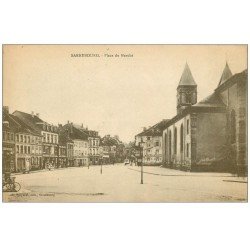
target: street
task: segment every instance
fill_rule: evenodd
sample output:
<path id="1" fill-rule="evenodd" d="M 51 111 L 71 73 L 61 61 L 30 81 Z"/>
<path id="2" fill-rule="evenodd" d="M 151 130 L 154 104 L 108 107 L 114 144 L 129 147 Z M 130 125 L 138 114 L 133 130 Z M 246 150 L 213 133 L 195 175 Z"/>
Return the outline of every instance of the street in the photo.
<path id="1" fill-rule="evenodd" d="M 16 181 L 20 183 L 22 188 L 19 192 L 3 192 L 3 201 L 16 202 L 242 202 L 247 202 L 247 178 L 234 177 L 230 174 L 226 173 L 193 173 L 176 170 L 157 167 L 144 167 L 144 184 L 140 184 L 140 167 L 121 164 L 104 165 L 102 171 L 100 166 L 80 167 L 57 169 L 51 171 L 45 170 L 38 172 L 32 172 L 28 174 L 16 174 Z"/>

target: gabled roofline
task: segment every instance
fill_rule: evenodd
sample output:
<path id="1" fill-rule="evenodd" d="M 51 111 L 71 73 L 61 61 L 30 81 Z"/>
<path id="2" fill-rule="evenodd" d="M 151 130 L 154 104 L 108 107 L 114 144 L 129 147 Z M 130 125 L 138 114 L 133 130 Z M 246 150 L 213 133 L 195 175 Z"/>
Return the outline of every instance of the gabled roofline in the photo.
<path id="1" fill-rule="evenodd" d="M 242 71 L 242 72 L 234 74 L 234 75 L 220 85 L 215 89 L 215 92 L 220 92 L 232 86 L 237 83 L 237 80 L 244 79 L 246 79 L 247 82 L 248 70 L 246 69 Z"/>

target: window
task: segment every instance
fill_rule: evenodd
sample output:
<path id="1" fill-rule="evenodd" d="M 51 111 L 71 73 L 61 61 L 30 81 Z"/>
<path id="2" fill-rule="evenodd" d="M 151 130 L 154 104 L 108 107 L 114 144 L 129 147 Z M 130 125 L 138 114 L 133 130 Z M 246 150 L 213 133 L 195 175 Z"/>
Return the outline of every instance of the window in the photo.
<path id="1" fill-rule="evenodd" d="M 51 135 L 51 142 L 54 143 L 53 135 Z"/>
<path id="2" fill-rule="evenodd" d="M 183 152 L 183 124 L 181 124 L 180 133 L 180 151 Z"/>
<path id="3" fill-rule="evenodd" d="M 186 93 L 186 103 L 190 104 L 192 101 L 192 93 Z"/>
<path id="4" fill-rule="evenodd" d="M 20 142 L 23 142 L 23 135 L 20 135 Z"/>
<path id="5" fill-rule="evenodd" d="M 6 132 L 3 132 L 3 140 L 6 140 Z"/>
<path id="6" fill-rule="evenodd" d="M 172 135 L 170 130 L 169 133 L 169 155 L 171 158 L 172 152 L 172 144 L 171 146 L 172 142 Z"/>
<path id="7" fill-rule="evenodd" d="M 23 146 L 21 144 L 20 149 L 20 153 L 23 154 Z"/>
<path id="8" fill-rule="evenodd" d="M 159 146 L 159 142 L 157 142 L 159 141 L 155 142 L 155 146 Z"/>
<path id="9" fill-rule="evenodd" d="M 174 154 L 178 153 L 177 152 L 177 128 L 175 128 L 174 131 Z"/>
<path id="10" fill-rule="evenodd" d="M 46 135 L 47 134 L 43 133 L 43 142 L 46 142 Z"/>
<path id="11" fill-rule="evenodd" d="M 7 140 L 10 140 L 10 133 L 7 133 Z"/>
<path id="12" fill-rule="evenodd" d="M 30 143 L 30 136 L 27 136 L 27 142 Z"/>
<path id="13" fill-rule="evenodd" d="M 187 121 L 187 134 L 189 134 L 189 118 Z"/>
<path id="14" fill-rule="evenodd" d="M 16 153 L 19 153 L 19 146 L 17 144 L 16 149 Z"/>
<path id="15" fill-rule="evenodd" d="M 19 135 L 16 135 L 16 142 L 19 142 Z"/>
<path id="16" fill-rule="evenodd" d="M 25 135 L 24 137 L 24 143 L 26 143 L 27 142 L 26 137 Z"/>
<path id="17" fill-rule="evenodd" d="M 24 146 L 24 152 L 26 155 L 27 151 L 27 146 Z"/>
<path id="18" fill-rule="evenodd" d="M 189 156 L 189 143 L 187 143 L 187 144 L 186 152 L 187 150 L 186 154 L 188 158 Z"/>
<path id="19" fill-rule="evenodd" d="M 47 142 L 50 142 L 50 137 L 48 133 L 47 136 Z"/>
<path id="20" fill-rule="evenodd" d="M 28 146 L 28 154 L 30 154 L 30 146 Z"/>
<path id="21" fill-rule="evenodd" d="M 165 157 L 167 154 L 167 133 L 165 133 L 165 146 L 164 144 L 165 148 Z"/>
<path id="22" fill-rule="evenodd" d="M 231 133 L 231 142 L 233 145 L 236 141 L 236 117 L 235 112 L 233 109 L 231 112 L 231 129 L 230 127 Z"/>
<path id="23" fill-rule="evenodd" d="M 147 137 L 147 140 L 150 140 L 150 137 Z"/>

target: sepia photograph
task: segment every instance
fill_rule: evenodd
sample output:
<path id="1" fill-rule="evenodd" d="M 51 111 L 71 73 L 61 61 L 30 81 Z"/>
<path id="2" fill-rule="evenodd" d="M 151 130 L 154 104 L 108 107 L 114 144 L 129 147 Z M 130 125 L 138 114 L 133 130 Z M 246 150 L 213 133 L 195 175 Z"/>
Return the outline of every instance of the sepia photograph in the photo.
<path id="1" fill-rule="evenodd" d="M 2 126 L 2 198 L 4 203 L 158 203 L 208 202 L 225 203 L 231 202 L 242 203 L 248 202 L 248 170 L 247 137 L 248 111 L 247 107 L 248 85 L 248 48 L 247 44 L 175 45 L 166 44 L 108 45 L 62 45 L 3 44 L 2 47 L 3 87 Z"/>

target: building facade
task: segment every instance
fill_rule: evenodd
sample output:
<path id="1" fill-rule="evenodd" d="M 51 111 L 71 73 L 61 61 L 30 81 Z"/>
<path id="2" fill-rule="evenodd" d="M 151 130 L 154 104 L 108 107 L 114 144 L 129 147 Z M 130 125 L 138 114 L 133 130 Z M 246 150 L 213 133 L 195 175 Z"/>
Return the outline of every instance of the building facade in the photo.
<path id="1" fill-rule="evenodd" d="M 79 125 L 75 125 L 77 129 L 78 129 L 88 136 L 88 163 L 91 165 L 95 165 L 99 164 L 100 156 L 99 148 L 100 146 L 100 138 L 97 131 L 91 130 L 90 131 L 87 127 L 85 128 L 82 123 L 79 127 Z"/>
<path id="2" fill-rule="evenodd" d="M 11 115 L 12 119 L 16 122 L 18 128 L 15 135 L 15 143 L 16 151 L 15 158 L 16 168 L 16 172 L 25 172 L 33 170 L 41 169 L 42 167 L 42 136 L 37 132 L 31 128 L 29 127 L 17 117 L 13 115 Z"/>
<path id="3" fill-rule="evenodd" d="M 143 153 L 143 158 L 142 160 L 144 165 L 161 165 L 162 163 L 162 133 L 168 120 L 165 119 L 160 122 L 149 128 L 148 129 L 144 128 L 144 131 L 135 136 L 135 146 L 138 147 L 138 146 L 142 147 Z"/>
<path id="4" fill-rule="evenodd" d="M 73 158 L 74 166 L 88 166 L 89 162 L 88 157 L 88 135 L 85 133 L 75 125 L 72 123 L 67 122 L 69 123 L 63 126 L 63 131 L 68 134 L 69 139 L 73 142 Z M 71 148 L 72 144 L 68 144 L 68 148 Z M 72 151 L 68 151 L 68 155 L 70 152 Z"/>
<path id="5" fill-rule="evenodd" d="M 15 132 L 17 129 L 16 125 L 10 117 L 9 113 L 9 109 L 6 105 L 4 108 L 3 106 L 3 116 L 2 137 L 2 148 L 3 146 L 2 153 L 2 169 L 3 173 L 8 173 L 15 172 L 16 168 L 15 161 Z"/>
<path id="6" fill-rule="evenodd" d="M 55 126 L 46 122 L 41 119 L 40 120 L 39 114 L 34 115 L 34 111 L 30 114 L 24 112 L 18 111 L 14 111 L 13 115 L 20 119 L 24 124 L 34 131 L 36 131 L 42 138 L 42 168 L 45 168 L 50 163 L 52 166 L 57 167 L 58 165 L 58 128 Z M 37 147 L 38 145 L 38 150 L 39 152 L 39 147 L 40 146 L 35 143 L 34 148 L 34 152 L 37 152 Z"/>

